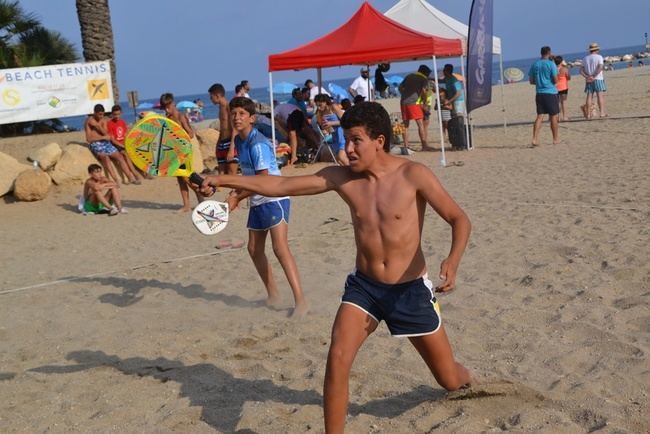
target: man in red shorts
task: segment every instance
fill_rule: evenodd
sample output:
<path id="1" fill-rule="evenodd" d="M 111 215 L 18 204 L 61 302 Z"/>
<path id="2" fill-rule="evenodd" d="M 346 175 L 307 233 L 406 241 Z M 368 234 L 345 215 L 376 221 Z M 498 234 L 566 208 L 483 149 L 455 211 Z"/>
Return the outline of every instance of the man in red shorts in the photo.
<path id="1" fill-rule="evenodd" d="M 403 134 L 404 144 L 407 148 L 409 144 L 408 137 L 408 129 L 411 119 L 416 122 L 421 143 L 422 151 L 434 150 L 427 143 L 424 122 L 424 108 L 422 104 L 427 101 L 428 78 L 432 70 L 425 65 L 420 65 L 417 72 L 407 75 L 399 86 L 399 90 L 401 95 L 400 104 L 402 116 L 405 128 Z"/>

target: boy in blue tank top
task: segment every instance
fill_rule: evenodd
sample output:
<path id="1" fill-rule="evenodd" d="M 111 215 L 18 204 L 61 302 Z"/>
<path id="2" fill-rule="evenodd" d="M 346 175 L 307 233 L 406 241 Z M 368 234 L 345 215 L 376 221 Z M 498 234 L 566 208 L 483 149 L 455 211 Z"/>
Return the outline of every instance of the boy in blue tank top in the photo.
<path id="1" fill-rule="evenodd" d="M 247 226 L 249 230 L 248 250 L 252 260 L 267 290 L 267 304 L 271 306 L 279 302 L 280 296 L 272 274 L 272 270 L 265 253 L 265 242 L 270 231 L 274 252 L 284 271 L 293 292 L 295 303 L 292 317 L 302 317 L 307 313 L 309 306 L 304 297 L 296 264 L 288 245 L 288 226 L 291 200 L 287 197 L 268 197 L 239 190 L 232 190 L 228 196 L 228 202 L 231 210 L 234 210 L 243 198 L 250 197 L 250 208 Z M 247 97 L 234 97 L 229 104 L 231 119 L 236 136 L 235 141 L 242 176 L 280 176 L 274 149 L 268 139 L 253 127 L 256 115 L 255 103 Z"/>

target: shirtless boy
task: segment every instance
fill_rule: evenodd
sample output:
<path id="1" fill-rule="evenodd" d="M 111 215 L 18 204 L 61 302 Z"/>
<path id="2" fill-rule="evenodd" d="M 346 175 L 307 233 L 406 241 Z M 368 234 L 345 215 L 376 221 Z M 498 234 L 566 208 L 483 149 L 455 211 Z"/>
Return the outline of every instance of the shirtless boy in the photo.
<path id="1" fill-rule="evenodd" d="M 160 105 L 162 109 L 164 109 L 167 117 L 182 126 L 191 139 L 194 137 L 194 131 L 190 124 L 188 117 L 183 113 L 178 110 L 175 104 L 173 94 L 169 93 L 163 93 L 160 98 Z M 191 210 L 189 195 L 189 190 L 191 185 L 187 178 L 183 177 L 177 177 L 177 180 L 182 198 L 182 208 L 177 211 L 180 212 L 190 212 Z M 195 191 L 199 203 L 203 201 L 203 196 L 197 191 Z"/>
<path id="2" fill-rule="evenodd" d="M 94 164 L 88 165 L 88 171 L 90 178 L 85 182 L 83 194 L 84 196 L 84 212 L 93 213 L 98 213 L 104 211 L 108 211 L 109 216 L 113 216 L 119 213 L 127 213 L 126 209 L 123 208 L 119 191 L 118 186 L 115 182 L 111 181 L 103 175 L 101 166 Z"/>
<path id="3" fill-rule="evenodd" d="M 341 123 L 345 131 L 347 155 L 351 166 L 330 166 L 312 175 L 290 177 L 272 176 L 259 177 L 207 176 L 202 187 L 205 193 L 220 185 L 252 191 L 266 196 L 311 195 L 333 190 L 337 192 L 350 208 L 357 248 L 356 271 L 348 276 L 341 304 L 334 321 L 325 377 L 324 392 L 325 429 L 329 433 L 343 433 L 348 402 L 350 369 L 358 349 L 383 319 L 393 336 L 407 337 L 427 364 L 439 384 L 448 390 L 455 390 L 471 382 L 470 372 L 455 360 L 439 314 L 439 308 L 433 293 L 433 285 L 427 276 L 425 259 L 421 247 L 421 236 L 426 205 L 430 205 L 452 227 L 452 242 L 448 257 L 442 261 L 439 274 L 442 280 L 435 289 L 443 293 L 454 289 L 457 269 L 471 230 L 470 220 L 444 189 L 432 172 L 425 166 L 387 153 L 390 147 L 391 123 L 388 113 L 378 103 L 366 102 L 354 106 L 344 114 Z"/>
<path id="4" fill-rule="evenodd" d="M 119 166 L 122 171 L 128 178 L 130 182 L 137 183 L 137 179 L 128 166 L 125 158 L 112 143 L 107 126 L 107 121 L 104 116 L 105 110 L 102 104 L 98 104 L 94 106 L 92 115 L 87 118 L 84 125 L 84 129 L 87 142 L 91 151 L 99 160 L 119 187 L 119 178 L 117 173 L 110 160 L 114 160 Z"/>
<path id="5" fill-rule="evenodd" d="M 219 138 L 216 148 L 216 156 L 218 164 L 218 169 L 220 174 L 237 174 L 238 164 L 239 164 L 233 138 L 233 131 L 231 123 L 228 101 L 225 95 L 225 89 L 222 84 L 216 83 L 209 88 L 208 92 L 212 103 L 219 106 Z"/>

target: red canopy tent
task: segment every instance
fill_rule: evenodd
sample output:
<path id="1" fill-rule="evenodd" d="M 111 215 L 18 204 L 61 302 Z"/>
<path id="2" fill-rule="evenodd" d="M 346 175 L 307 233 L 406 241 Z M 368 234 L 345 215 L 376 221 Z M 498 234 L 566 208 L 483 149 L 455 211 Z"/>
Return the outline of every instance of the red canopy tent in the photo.
<path id="1" fill-rule="evenodd" d="M 403 61 L 432 58 L 435 72 L 436 88 L 438 87 L 437 76 L 436 57 L 456 57 L 463 54 L 461 39 L 447 39 L 421 33 L 404 26 L 383 15 L 365 1 L 354 15 L 344 24 L 332 32 L 298 48 L 269 56 L 269 80 L 271 96 L 271 108 L 273 112 L 272 71 L 297 70 L 311 68 L 319 68 L 319 87 L 321 86 L 320 68 L 355 64 L 366 65 L 397 61 Z M 441 125 L 440 130 L 442 149 L 442 163 L 445 164 Z M 273 138 L 275 141 L 275 132 L 273 128 Z"/>
<path id="2" fill-rule="evenodd" d="M 462 52 L 462 43 L 460 39 L 447 39 L 419 33 L 388 18 L 372 7 L 368 2 L 364 2 L 360 8 L 345 24 L 328 34 L 298 48 L 269 56 L 269 71 L 295 70 L 357 64 L 376 64 L 388 61 L 411 60 L 435 55 L 439 57 L 459 56 Z"/>

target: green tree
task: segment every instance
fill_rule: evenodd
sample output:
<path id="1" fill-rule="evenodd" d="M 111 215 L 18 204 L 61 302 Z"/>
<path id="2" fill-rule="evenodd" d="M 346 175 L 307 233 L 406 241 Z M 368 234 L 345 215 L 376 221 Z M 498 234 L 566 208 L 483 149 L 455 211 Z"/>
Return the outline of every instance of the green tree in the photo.
<path id="1" fill-rule="evenodd" d="M 34 14 L 25 12 L 19 5 L 17 1 L 12 2 L 4 0 L 0 0 L 0 68 L 27 67 L 48 64 L 75 63 L 78 59 L 74 45 L 61 36 L 59 32 L 49 30 L 44 28 Z"/>
<path id="2" fill-rule="evenodd" d="M 113 95 L 114 101 L 119 101 L 119 91 L 116 78 L 116 66 L 114 60 L 114 43 L 110 12 L 108 0 L 76 0 L 76 6 L 81 32 L 82 39 L 83 55 L 86 61 L 109 61 L 111 68 L 111 75 L 113 87 Z"/>

